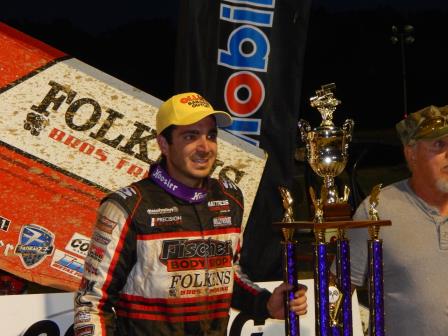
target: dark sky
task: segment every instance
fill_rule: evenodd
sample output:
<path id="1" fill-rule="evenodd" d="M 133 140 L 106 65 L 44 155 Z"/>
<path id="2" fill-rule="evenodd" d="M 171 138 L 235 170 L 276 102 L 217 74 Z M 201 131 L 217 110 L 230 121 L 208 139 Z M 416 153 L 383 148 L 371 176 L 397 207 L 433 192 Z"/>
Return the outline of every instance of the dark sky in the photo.
<path id="1" fill-rule="evenodd" d="M 403 117 L 404 110 L 403 86 L 405 77 L 406 85 L 408 112 L 412 112 L 429 105 L 448 105 L 448 86 L 446 81 L 448 49 L 447 41 L 448 29 L 446 24 L 448 17 L 448 1 L 369 1 L 359 2 L 346 0 L 342 3 L 328 0 L 315 1 L 311 13 L 305 63 L 305 73 L 301 115 L 310 114 L 306 99 L 321 82 L 333 82 L 337 84 L 338 95 L 342 102 L 341 108 L 343 114 L 352 116 L 357 122 L 357 128 L 367 129 L 380 128 L 390 128 Z M 402 54 L 400 44 L 391 44 L 392 25 L 396 25 L 399 29 L 405 25 L 411 25 L 415 28 L 410 35 L 416 40 L 411 44 L 405 45 Z M 402 77 L 404 60 L 406 76 Z"/>
<path id="2" fill-rule="evenodd" d="M 321 6 L 332 10 L 333 11 L 344 11 L 369 10 L 380 7 L 391 7 L 403 12 L 409 10 L 421 10 L 434 9 L 447 8 L 447 4 L 445 0 L 428 0 L 424 1 L 420 0 L 353 0 L 343 0 L 339 1 L 327 0 L 315 0 L 314 3 L 317 6 Z"/>
<path id="3" fill-rule="evenodd" d="M 448 1 L 436 0 L 419 1 L 403 0 L 375 0 L 355 1 L 315 0 L 311 9 L 303 82 L 301 115 L 306 118 L 317 112 L 310 110 L 308 99 L 320 85 L 335 81 L 337 88 L 337 95 L 342 101 L 339 114 L 344 117 L 350 116 L 357 120 L 357 127 L 362 129 L 377 128 L 391 128 L 403 115 L 403 90 L 402 61 L 405 56 L 408 112 L 412 112 L 430 104 L 441 105 L 448 104 L 447 64 L 448 54 Z M 130 1 L 114 4 L 114 2 L 82 1 L 63 4 L 59 2 L 5 2 L 1 5 L 0 20 L 65 52 L 97 68 L 162 99 L 168 98 L 173 92 L 174 63 L 179 0 L 171 1 Z M 416 42 L 406 46 L 403 53 L 398 45 L 390 43 L 392 24 L 401 27 L 406 24 L 414 25 L 412 36 Z"/>

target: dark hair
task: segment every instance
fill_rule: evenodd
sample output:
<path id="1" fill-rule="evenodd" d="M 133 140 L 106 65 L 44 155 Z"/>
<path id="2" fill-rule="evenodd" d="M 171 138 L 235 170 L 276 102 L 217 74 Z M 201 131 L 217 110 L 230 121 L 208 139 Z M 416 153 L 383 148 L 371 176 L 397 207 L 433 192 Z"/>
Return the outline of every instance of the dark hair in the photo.
<path id="1" fill-rule="evenodd" d="M 174 130 L 178 126 L 174 125 L 170 125 L 162 131 L 160 135 L 164 137 L 166 139 L 167 143 L 171 145 L 172 143 L 172 134 Z"/>

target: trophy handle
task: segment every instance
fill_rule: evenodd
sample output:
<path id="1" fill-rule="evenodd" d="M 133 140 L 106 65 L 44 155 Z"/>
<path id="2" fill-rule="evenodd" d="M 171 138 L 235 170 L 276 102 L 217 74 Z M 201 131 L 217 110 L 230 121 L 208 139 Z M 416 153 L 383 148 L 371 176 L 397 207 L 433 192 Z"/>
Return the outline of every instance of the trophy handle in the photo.
<path id="1" fill-rule="evenodd" d="M 301 138 L 302 141 L 307 144 L 307 134 L 311 131 L 311 127 L 307 120 L 303 120 L 305 119 L 300 119 L 298 123 L 298 127 L 300 132 Z"/>
<path id="2" fill-rule="evenodd" d="M 354 122 L 352 119 L 348 119 L 343 123 L 342 128 L 344 132 L 345 137 L 347 140 L 347 142 L 350 142 L 352 137 L 352 134 L 354 126 Z"/>

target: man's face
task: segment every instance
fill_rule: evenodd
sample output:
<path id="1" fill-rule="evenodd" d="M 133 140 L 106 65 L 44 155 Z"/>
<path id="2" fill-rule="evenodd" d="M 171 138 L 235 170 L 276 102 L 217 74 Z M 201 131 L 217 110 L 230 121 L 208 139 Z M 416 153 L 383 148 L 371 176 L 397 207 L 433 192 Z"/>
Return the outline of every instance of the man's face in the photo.
<path id="1" fill-rule="evenodd" d="M 217 130 L 215 120 L 213 116 L 209 116 L 193 124 L 185 126 L 177 126 L 172 133 L 172 142 L 170 145 L 163 136 L 158 136 L 158 143 L 162 152 L 166 157 L 168 173 L 176 180 L 190 187 L 201 187 L 203 181 L 210 173 L 216 159 L 217 153 Z"/>
<path id="2" fill-rule="evenodd" d="M 426 185 L 426 188 L 445 193 L 448 193 L 448 136 L 435 140 L 419 140 L 415 145 L 406 147 L 405 154 L 410 168 L 412 172 L 412 181 L 422 186 Z"/>

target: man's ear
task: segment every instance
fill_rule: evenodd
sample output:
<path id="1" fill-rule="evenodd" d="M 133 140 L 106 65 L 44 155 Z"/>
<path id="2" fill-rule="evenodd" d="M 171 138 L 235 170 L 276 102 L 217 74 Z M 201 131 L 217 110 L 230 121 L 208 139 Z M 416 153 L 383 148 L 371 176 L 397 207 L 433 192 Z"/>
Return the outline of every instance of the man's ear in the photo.
<path id="1" fill-rule="evenodd" d="M 168 151 L 169 145 L 165 137 L 161 135 L 158 135 L 157 138 L 157 142 L 160 150 L 162 154 L 166 156 Z"/>
<path id="2" fill-rule="evenodd" d="M 416 155 L 415 150 L 416 152 L 416 146 L 414 145 L 406 145 L 404 148 L 404 155 L 408 165 L 411 171 L 416 161 Z"/>

